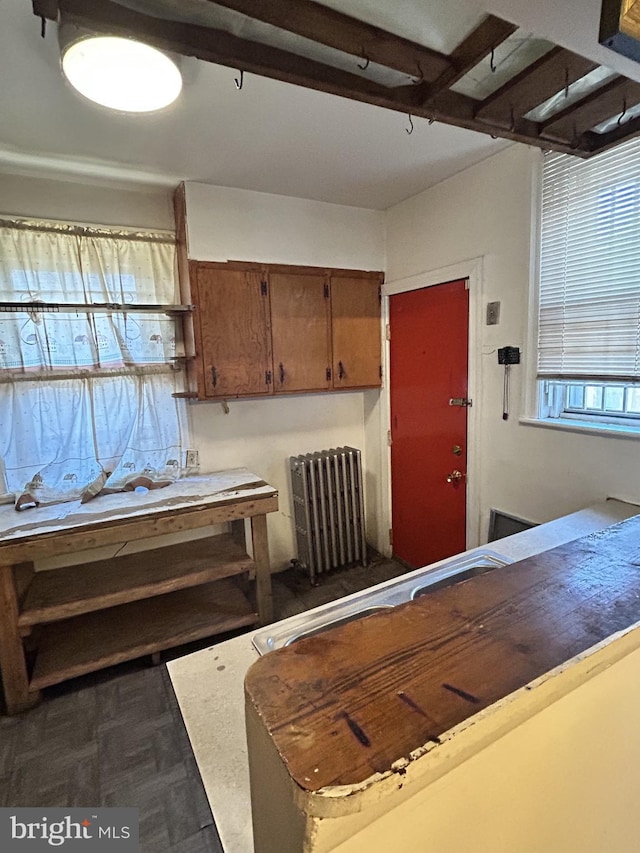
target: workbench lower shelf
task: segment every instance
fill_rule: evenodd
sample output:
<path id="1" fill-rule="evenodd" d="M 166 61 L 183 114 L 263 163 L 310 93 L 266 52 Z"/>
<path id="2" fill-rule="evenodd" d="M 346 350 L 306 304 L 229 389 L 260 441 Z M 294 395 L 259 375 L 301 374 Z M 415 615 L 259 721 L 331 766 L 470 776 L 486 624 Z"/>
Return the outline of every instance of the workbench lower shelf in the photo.
<path id="1" fill-rule="evenodd" d="M 258 616 L 245 596 L 232 580 L 225 579 L 89 613 L 42 626 L 37 643 L 37 654 L 28 689 L 34 692 L 46 687 L 87 673 L 209 636 L 251 626 L 258 622 Z"/>
<path id="2" fill-rule="evenodd" d="M 87 613 L 250 572 L 255 573 L 255 562 L 247 555 L 243 546 L 235 542 L 230 533 L 215 536 L 99 561 L 35 573 L 26 592 L 18 618 L 18 626 L 23 627 L 65 619 Z"/>

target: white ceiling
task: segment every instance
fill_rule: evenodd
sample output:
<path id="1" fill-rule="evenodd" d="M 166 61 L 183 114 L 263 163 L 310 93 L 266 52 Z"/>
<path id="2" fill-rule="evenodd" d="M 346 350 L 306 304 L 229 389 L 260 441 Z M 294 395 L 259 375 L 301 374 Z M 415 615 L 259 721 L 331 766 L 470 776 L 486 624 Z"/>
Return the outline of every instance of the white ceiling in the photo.
<path id="1" fill-rule="evenodd" d="M 402 114 L 246 74 L 242 91 L 236 91 L 236 71 L 193 60 L 187 63 L 185 88 L 179 101 L 170 109 L 154 115 L 119 115 L 90 104 L 66 85 L 60 73 L 55 26 L 50 24 L 45 41 L 40 38 L 40 23 L 32 14 L 30 0 L 0 0 L 0 171 L 88 179 L 100 178 L 162 186 L 190 180 L 383 210 L 499 150 L 508 143 L 481 134 L 413 118 L 414 133 L 407 135 L 408 119 Z M 601 0 L 459 0 L 454 5 L 448 0 L 404 0 L 400 4 L 379 0 L 323 0 L 326 4 L 447 53 L 490 11 L 545 37 L 640 80 L 640 66 L 619 57 L 596 44 Z"/>

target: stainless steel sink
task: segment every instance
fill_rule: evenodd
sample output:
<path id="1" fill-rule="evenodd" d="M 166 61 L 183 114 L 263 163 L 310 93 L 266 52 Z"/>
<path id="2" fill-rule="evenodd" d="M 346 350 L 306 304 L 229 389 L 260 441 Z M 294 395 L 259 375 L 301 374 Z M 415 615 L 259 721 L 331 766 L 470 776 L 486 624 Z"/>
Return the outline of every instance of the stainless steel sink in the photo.
<path id="1" fill-rule="evenodd" d="M 252 641 L 255 648 L 261 654 L 290 645 L 298 640 L 394 607 L 422 596 L 445 586 L 453 585 L 509 564 L 511 560 L 490 550 L 480 550 L 471 554 L 446 560 L 428 567 L 414 571 L 399 578 L 346 597 L 266 627 L 253 636 Z"/>

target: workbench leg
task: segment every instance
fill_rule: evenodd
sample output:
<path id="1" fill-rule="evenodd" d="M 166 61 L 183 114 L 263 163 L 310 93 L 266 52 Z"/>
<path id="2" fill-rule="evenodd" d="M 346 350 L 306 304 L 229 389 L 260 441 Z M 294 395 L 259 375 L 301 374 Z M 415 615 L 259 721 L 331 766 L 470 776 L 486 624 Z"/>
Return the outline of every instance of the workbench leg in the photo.
<path id="1" fill-rule="evenodd" d="M 30 692 L 28 688 L 28 678 L 24 648 L 18 625 L 19 610 L 12 566 L 0 566 L 0 667 L 7 711 L 9 715 L 15 714 L 34 706 L 40 699 L 40 692 Z"/>
<path id="2" fill-rule="evenodd" d="M 241 518 L 231 521 L 231 535 L 234 542 L 242 547 L 243 550 L 247 551 L 247 538 L 245 530 L 245 519 Z M 235 581 L 238 587 L 246 596 L 249 594 L 250 584 L 249 572 L 245 572 L 236 577 Z"/>
<path id="3" fill-rule="evenodd" d="M 266 625 L 273 621 L 273 612 L 270 565 L 268 543 L 266 514 L 262 514 L 251 517 L 251 522 L 253 553 L 253 558 L 256 565 L 256 590 L 257 608 L 261 625 Z"/>

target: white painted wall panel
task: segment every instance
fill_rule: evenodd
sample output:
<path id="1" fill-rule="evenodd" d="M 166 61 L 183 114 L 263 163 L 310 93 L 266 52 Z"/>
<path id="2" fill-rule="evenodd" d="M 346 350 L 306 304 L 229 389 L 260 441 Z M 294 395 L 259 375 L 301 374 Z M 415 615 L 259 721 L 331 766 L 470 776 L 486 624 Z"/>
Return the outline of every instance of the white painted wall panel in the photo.
<path id="1" fill-rule="evenodd" d="M 189 254 L 192 259 L 217 261 L 236 260 L 380 270 L 384 268 L 384 213 L 377 211 L 251 191 L 193 183 L 186 183 L 186 200 L 188 219 Z"/>

